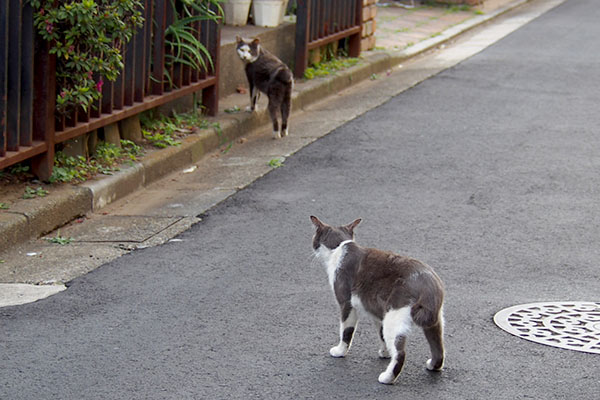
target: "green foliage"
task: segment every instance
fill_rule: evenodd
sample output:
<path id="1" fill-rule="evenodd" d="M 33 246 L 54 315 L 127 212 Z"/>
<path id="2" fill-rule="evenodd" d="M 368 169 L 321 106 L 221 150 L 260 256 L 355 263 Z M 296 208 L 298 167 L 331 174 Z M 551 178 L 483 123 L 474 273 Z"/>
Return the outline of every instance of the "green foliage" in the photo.
<path id="1" fill-rule="evenodd" d="M 278 157 L 270 160 L 267 164 L 269 167 L 276 168 L 283 166 L 284 158 L 282 157 Z"/>
<path id="2" fill-rule="evenodd" d="M 51 243 L 62 245 L 67 245 L 71 243 L 74 239 L 71 237 L 64 237 L 60 236 L 60 231 L 58 231 L 56 236 L 52 238 L 46 238 L 45 240 Z"/>
<path id="3" fill-rule="evenodd" d="M 52 174 L 50 178 L 50 182 L 82 182 L 87 180 L 99 173 L 107 175 L 111 175 L 115 171 L 119 171 L 119 164 L 126 160 L 135 161 L 143 152 L 143 148 L 128 140 L 121 140 L 122 149 L 112 143 L 100 142 L 97 147 L 95 153 L 89 160 L 82 156 L 73 157 L 69 156 L 62 152 L 55 153 L 55 163 Z"/>
<path id="4" fill-rule="evenodd" d="M 164 148 L 170 146 L 177 146 L 182 143 L 177 139 L 192 132 L 197 128 L 204 129 L 211 128 L 215 128 L 220 136 L 221 129 L 218 123 L 210 123 L 204 119 L 198 112 L 191 112 L 189 113 L 174 113 L 172 117 L 162 116 L 158 118 L 153 118 L 148 114 L 142 114 L 140 117 L 143 137 L 148 140 L 151 145 L 160 148 Z"/>
<path id="5" fill-rule="evenodd" d="M 10 208 L 9 205 L 8 205 L 5 203 L 0 202 L 0 210 L 6 210 Z"/>
<path id="6" fill-rule="evenodd" d="M 30 168 L 28 165 L 24 165 L 20 163 L 13 165 L 10 169 L 10 173 L 14 175 L 19 175 L 27 172 L 31 169 Z"/>
<path id="7" fill-rule="evenodd" d="M 239 107 L 237 105 L 232 107 L 231 107 L 224 110 L 225 113 L 237 113 L 241 111 Z"/>
<path id="8" fill-rule="evenodd" d="M 182 143 L 174 139 L 171 135 L 167 133 L 155 132 L 144 130 L 142 130 L 143 136 L 154 146 L 160 148 L 165 148 L 169 146 L 177 146 Z"/>
<path id="9" fill-rule="evenodd" d="M 201 70 L 208 71 L 209 67 L 213 69 L 213 63 L 209 52 L 199 39 L 200 35 L 196 28 L 197 22 L 206 20 L 217 21 L 222 18 L 223 12 L 219 4 L 219 0 L 171 0 L 171 5 L 173 9 L 173 22 L 165 29 L 165 43 L 167 50 L 165 57 L 165 64 L 168 67 L 176 63 L 186 65 L 196 70 Z M 172 80 L 168 72 L 170 68 L 165 68 L 165 78 L 172 84 Z M 216 11 L 212 9 L 216 7 Z"/>
<path id="10" fill-rule="evenodd" d="M 23 199 L 32 199 L 38 197 L 45 197 L 49 192 L 43 189 L 42 187 L 34 188 L 27 186 L 23 195 Z"/>
<path id="11" fill-rule="evenodd" d="M 132 141 L 128 140 L 123 140 L 123 138 L 120 142 L 123 150 L 130 161 L 137 161 L 137 157 L 143 155 L 144 151 L 142 147 L 137 145 Z"/>
<path id="12" fill-rule="evenodd" d="M 56 55 L 57 79 L 57 89 L 56 108 L 59 113 L 68 113 L 80 107 L 86 110 L 101 97 L 101 91 L 104 80 L 114 81 L 123 69 L 122 54 L 123 47 L 131 38 L 136 29 L 144 24 L 141 14 L 142 4 L 141 0 L 77 0 L 56 2 L 52 0 L 29 0 L 34 9 L 34 25 L 40 35 L 51 44 L 50 53 Z"/>
<path id="13" fill-rule="evenodd" d="M 338 71 L 351 67 L 357 64 L 359 60 L 358 58 L 335 58 L 331 60 L 319 63 L 313 65 L 313 66 L 306 69 L 304 74 L 304 78 L 308 80 L 318 77 L 321 77 L 331 75 Z"/>

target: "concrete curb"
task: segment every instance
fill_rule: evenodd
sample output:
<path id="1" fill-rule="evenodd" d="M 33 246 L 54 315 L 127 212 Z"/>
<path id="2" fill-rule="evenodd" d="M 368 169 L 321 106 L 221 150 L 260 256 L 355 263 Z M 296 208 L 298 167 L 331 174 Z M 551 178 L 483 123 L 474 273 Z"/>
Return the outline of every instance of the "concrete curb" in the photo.
<path id="1" fill-rule="evenodd" d="M 69 186 L 53 191 L 48 197 L 29 202 L 27 210 L 15 209 L 8 213 L 0 213 L 0 252 L 29 239 L 43 235 L 91 211 L 96 211 L 113 202 L 173 172 L 197 161 L 223 144 L 240 137 L 250 131 L 268 123 L 269 118 L 265 109 L 251 114 L 247 113 L 229 114 L 221 113 L 210 122 L 219 122 L 220 129 L 216 128 L 205 129 L 183 139 L 181 145 L 156 151 L 147 155 L 138 163 L 119 172 L 112 176 L 103 177 L 77 186 Z M 516 0 L 506 6 L 488 14 L 477 16 L 446 30 L 442 34 L 423 41 L 402 51 L 379 51 L 367 52 L 359 63 L 355 66 L 331 76 L 296 84 L 293 96 L 292 110 L 301 109 L 315 102 L 389 69 L 409 59 L 438 46 L 462 34 L 530 1 L 531 0 Z"/>

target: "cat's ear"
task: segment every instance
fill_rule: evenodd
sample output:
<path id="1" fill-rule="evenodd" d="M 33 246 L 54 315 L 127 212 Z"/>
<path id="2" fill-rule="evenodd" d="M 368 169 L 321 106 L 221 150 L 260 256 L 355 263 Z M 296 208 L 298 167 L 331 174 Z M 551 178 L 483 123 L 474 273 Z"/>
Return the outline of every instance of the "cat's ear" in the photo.
<path id="1" fill-rule="evenodd" d="M 359 218 L 357 219 L 351 223 L 345 226 L 346 229 L 352 234 L 353 234 L 353 231 L 355 228 L 362 220 L 363 219 Z"/>
<path id="2" fill-rule="evenodd" d="M 310 218 L 312 222 L 318 230 L 319 229 L 323 229 L 324 225 L 324 223 L 319 220 L 316 216 L 310 216 Z"/>
<path id="3" fill-rule="evenodd" d="M 238 35 L 236 35 L 236 41 L 238 44 L 244 41 L 243 40 L 239 35 Z"/>
<path id="4" fill-rule="evenodd" d="M 253 45 L 258 45 L 260 43 L 260 39 L 259 38 L 255 38 L 252 42 Z"/>

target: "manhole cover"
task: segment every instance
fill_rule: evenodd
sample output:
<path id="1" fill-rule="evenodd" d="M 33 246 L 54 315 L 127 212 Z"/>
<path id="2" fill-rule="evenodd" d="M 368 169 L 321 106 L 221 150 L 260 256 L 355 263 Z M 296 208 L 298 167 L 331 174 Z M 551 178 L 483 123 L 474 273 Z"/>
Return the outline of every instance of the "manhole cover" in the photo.
<path id="1" fill-rule="evenodd" d="M 583 352 L 600 354 L 600 303 L 596 302 L 542 302 L 513 306 L 500 311 L 494 317 L 494 322 L 502 329 L 514 335 L 530 341 L 555 347 Z"/>

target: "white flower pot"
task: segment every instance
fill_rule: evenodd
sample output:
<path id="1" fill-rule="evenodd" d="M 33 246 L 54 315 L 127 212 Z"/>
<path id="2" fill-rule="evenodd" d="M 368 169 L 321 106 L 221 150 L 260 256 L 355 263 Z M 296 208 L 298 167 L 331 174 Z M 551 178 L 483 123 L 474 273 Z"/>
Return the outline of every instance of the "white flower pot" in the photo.
<path id="1" fill-rule="evenodd" d="M 281 9 L 281 12 L 279 22 L 281 24 L 283 22 L 288 5 L 289 1 L 290 0 L 283 0 L 283 5 Z"/>
<path id="2" fill-rule="evenodd" d="M 250 8 L 251 0 L 225 0 L 222 4 L 225 16 L 225 24 L 230 25 L 237 26 L 241 26 L 246 25 L 249 13 Z"/>
<path id="3" fill-rule="evenodd" d="M 284 2 L 283 0 L 253 0 L 252 4 L 253 8 L 254 23 L 258 26 L 269 27 L 277 27 L 281 22 L 282 17 Z"/>

